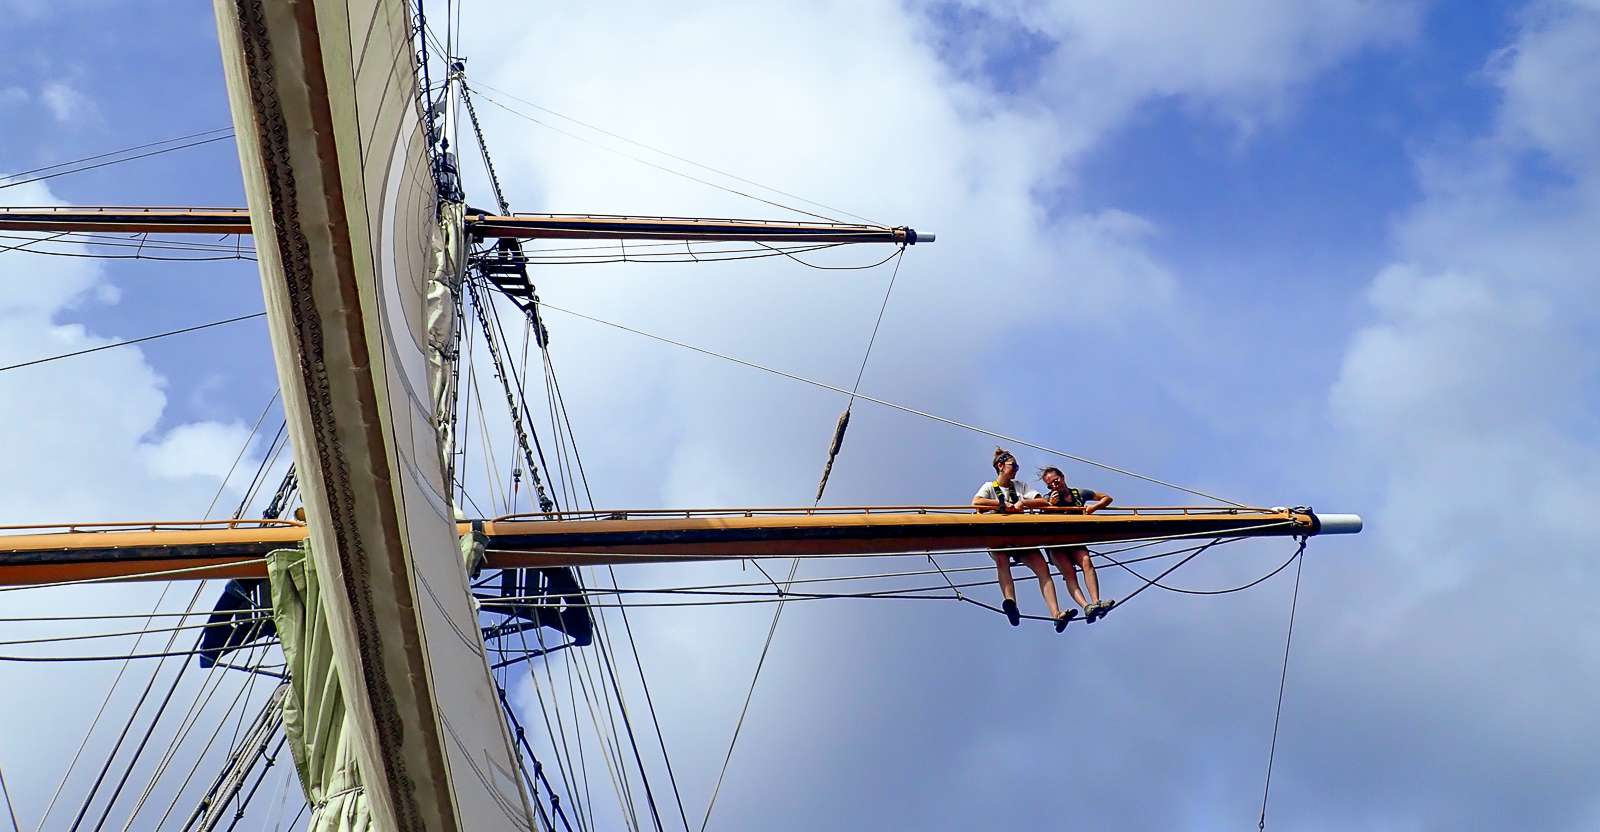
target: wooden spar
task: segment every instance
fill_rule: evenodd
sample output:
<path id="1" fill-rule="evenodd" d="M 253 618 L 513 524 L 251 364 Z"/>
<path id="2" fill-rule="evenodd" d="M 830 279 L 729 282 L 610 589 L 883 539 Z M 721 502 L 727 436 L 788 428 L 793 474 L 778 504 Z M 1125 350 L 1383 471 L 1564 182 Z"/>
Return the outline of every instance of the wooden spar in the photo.
<path id="1" fill-rule="evenodd" d="M 917 244 L 933 241 L 934 235 L 903 227 L 821 223 L 778 222 L 755 220 L 543 214 L 496 215 L 468 214 L 465 228 L 475 239 L 494 238 L 538 239 L 543 238 L 616 239 L 671 241 L 690 240 L 818 244 L 853 243 Z M 51 233 L 84 232 L 182 234 L 252 234 L 249 211 L 243 208 L 46 207 L 42 208 L 0 208 L 0 230 Z"/>
<path id="2" fill-rule="evenodd" d="M 695 240 L 814 244 L 859 243 L 913 244 L 933 241 L 935 236 L 908 228 L 849 224 L 778 222 L 754 220 L 586 215 L 530 214 L 499 216 L 469 214 L 466 219 L 467 228 L 478 238 L 538 239 L 542 238 L 655 240 L 660 241 Z"/>
<path id="3" fill-rule="evenodd" d="M 46 233 L 77 232 L 186 234 L 251 234 L 249 210 L 244 208 L 72 207 L 53 208 L 43 207 L 0 208 L 0 230 Z"/>
<path id="4" fill-rule="evenodd" d="M 750 510 L 602 513 L 586 518 L 511 517 L 481 522 L 488 539 L 486 566 L 508 568 L 725 560 L 753 557 L 832 557 L 1071 545 L 1164 538 L 1177 540 L 1219 537 L 1300 536 L 1358 531 L 1359 518 L 1282 509 L 1109 509 L 1093 515 L 1059 514 L 994 515 L 958 509 Z M 260 558 L 273 549 L 298 545 L 307 533 L 303 524 L 279 521 L 258 523 L 204 524 L 189 523 L 11 528 L 17 533 L 0 535 L 0 586 L 111 579 L 158 580 L 266 576 Z M 463 534 L 474 524 L 460 525 Z"/>

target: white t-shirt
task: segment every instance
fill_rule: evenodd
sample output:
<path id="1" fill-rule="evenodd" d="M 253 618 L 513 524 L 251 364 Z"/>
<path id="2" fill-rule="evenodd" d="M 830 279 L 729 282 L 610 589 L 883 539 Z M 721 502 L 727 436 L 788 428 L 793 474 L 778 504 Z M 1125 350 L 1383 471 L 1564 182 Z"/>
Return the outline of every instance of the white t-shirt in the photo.
<path id="1" fill-rule="evenodd" d="M 1002 489 L 993 481 L 985 482 L 975 494 L 975 499 L 999 500 L 1003 505 L 1014 505 L 1022 500 L 1043 498 L 1041 494 L 1029 487 L 1027 483 L 1017 479 L 1013 479 L 1009 486 Z M 1002 497 L 1001 491 L 1006 492 Z"/>

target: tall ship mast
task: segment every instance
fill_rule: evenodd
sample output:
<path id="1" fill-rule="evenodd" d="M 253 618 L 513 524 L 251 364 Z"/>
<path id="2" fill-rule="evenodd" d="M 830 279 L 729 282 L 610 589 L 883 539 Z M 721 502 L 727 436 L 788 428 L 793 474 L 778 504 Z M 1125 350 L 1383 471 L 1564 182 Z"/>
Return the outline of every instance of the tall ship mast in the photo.
<path id="1" fill-rule="evenodd" d="M 632 243 L 635 261 L 797 256 L 840 246 L 876 247 L 898 257 L 937 238 L 907 224 L 514 212 L 499 188 L 470 200 L 461 177 L 462 113 L 476 126 L 471 83 L 450 25 L 441 44 L 431 44 L 423 8 L 398 0 L 215 0 L 215 15 L 247 205 L 230 208 L 83 207 L 0 209 L 0 230 L 44 240 L 69 235 L 141 235 L 141 239 L 248 238 L 257 261 L 284 419 L 282 445 L 292 462 L 263 518 L 41 523 L 8 527 L 0 537 L 0 587 L 31 587 L 134 581 L 228 581 L 201 624 L 183 616 L 176 648 L 147 651 L 212 673 L 243 672 L 262 678 L 263 699 L 225 749 L 199 755 L 213 771 L 175 789 L 174 812 L 141 814 L 162 773 L 133 807 L 123 787 L 97 786 L 80 807 L 52 805 L 42 828 L 98 828 L 125 816 L 129 828 L 231 829 L 283 746 L 294 767 L 310 830 L 588 830 L 573 760 L 539 762 L 528 734 L 551 726 L 524 724 L 507 699 L 503 668 L 540 662 L 557 650 L 597 650 L 616 696 L 617 654 L 605 644 L 608 605 L 623 606 L 624 593 L 585 582 L 585 568 L 773 558 L 902 557 L 927 560 L 955 599 L 985 605 L 934 560 L 943 553 L 1161 544 L 1189 558 L 1227 541 L 1359 532 L 1356 516 L 1232 503 L 1003 513 L 958 506 L 825 506 L 827 477 L 850 423 L 848 407 L 836 426 L 815 505 L 807 507 L 634 508 L 557 505 L 539 477 L 551 467 L 532 430 L 526 378 L 517 378 L 495 305 L 510 306 L 541 349 L 549 335 L 529 267 L 551 262 L 542 241 Z M 495 515 L 465 504 L 463 421 L 471 405 L 461 385 L 462 357 L 477 348 L 493 361 L 514 435 L 515 470 L 537 511 Z M 682 801 L 654 791 L 637 762 L 642 796 L 628 794 L 632 827 L 694 827 Z M 641 741 L 630 724 L 599 750 L 625 793 Z M 775 600 L 827 596 L 794 587 L 793 572 Z"/>

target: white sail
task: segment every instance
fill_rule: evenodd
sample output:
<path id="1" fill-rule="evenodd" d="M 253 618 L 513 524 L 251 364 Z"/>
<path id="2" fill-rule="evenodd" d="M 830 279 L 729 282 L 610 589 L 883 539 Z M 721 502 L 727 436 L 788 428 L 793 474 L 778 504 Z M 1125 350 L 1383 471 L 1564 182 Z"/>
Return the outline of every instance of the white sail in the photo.
<path id="1" fill-rule="evenodd" d="M 272 0 L 216 0 L 218 24 L 277 364 L 330 632 L 374 823 L 378 829 L 474 830 L 532 828 L 531 813 L 518 784 L 516 757 L 484 658 L 484 647 L 458 553 L 451 501 L 443 478 L 428 369 L 428 331 L 423 302 L 435 258 L 430 243 L 438 233 L 437 196 L 419 112 L 407 6 L 399 0 L 276 2 Z"/>

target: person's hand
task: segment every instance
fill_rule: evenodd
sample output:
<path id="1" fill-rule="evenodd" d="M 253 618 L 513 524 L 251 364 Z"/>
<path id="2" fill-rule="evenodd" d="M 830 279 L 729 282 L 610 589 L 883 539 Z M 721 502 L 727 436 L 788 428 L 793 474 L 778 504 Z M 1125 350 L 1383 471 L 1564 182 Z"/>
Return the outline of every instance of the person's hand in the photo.
<path id="1" fill-rule="evenodd" d="M 1022 513 L 1026 510 L 1018 505 L 1008 505 L 1006 508 L 1006 513 Z"/>

